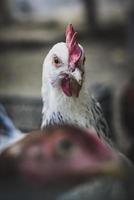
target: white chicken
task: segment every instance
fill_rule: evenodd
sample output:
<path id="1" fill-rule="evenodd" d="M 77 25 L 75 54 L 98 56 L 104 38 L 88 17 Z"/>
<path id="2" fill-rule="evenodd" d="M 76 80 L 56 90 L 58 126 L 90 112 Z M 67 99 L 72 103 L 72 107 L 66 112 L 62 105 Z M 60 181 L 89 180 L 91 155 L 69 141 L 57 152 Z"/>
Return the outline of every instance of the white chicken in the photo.
<path id="1" fill-rule="evenodd" d="M 61 124 L 66 123 L 76 125 L 81 127 L 94 128 L 97 132 L 99 136 L 108 136 L 108 127 L 106 122 L 103 116 L 102 111 L 99 105 L 92 96 L 89 92 L 85 85 L 85 53 L 83 47 L 79 44 L 77 42 L 76 38 L 77 34 L 74 30 L 71 24 L 66 27 L 66 42 L 61 42 L 54 45 L 47 55 L 44 61 L 43 66 L 42 89 L 43 108 L 42 113 L 43 113 L 42 122 L 42 128 L 54 124 Z"/>

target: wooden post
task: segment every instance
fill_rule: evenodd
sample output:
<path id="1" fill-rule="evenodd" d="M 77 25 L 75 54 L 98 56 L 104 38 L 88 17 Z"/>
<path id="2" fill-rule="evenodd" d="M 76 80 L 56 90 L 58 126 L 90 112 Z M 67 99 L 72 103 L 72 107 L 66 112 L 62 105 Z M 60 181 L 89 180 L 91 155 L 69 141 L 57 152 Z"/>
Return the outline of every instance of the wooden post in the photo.
<path id="1" fill-rule="evenodd" d="M 96 8 L 97 4 L 96 6 L 96 0 L 84 0 L 85 8 L 86 12 L 86 16 L 88 25 L 88 30 L 91 31 L 95 31 L 97 28 L 96 13 Z"/>
<path id="2" fill-rule="evenodd" d="M 128 10 L 127 23 L 127 41 L 128 57 L 128 64 L 133 67 L 132 68 L 134 67 L 133 64 L 134 66 L 134 1 L 132 0 L 131 0 L 129 6 Z"/>
<path id="3" fill-rule="evenodd" d="M 9 1 L 7 0 L 0 0 L 0 24 L 4 25 L 9 24 L 10 24 L 12 20 L 11 19 L 9 8 Z"/>

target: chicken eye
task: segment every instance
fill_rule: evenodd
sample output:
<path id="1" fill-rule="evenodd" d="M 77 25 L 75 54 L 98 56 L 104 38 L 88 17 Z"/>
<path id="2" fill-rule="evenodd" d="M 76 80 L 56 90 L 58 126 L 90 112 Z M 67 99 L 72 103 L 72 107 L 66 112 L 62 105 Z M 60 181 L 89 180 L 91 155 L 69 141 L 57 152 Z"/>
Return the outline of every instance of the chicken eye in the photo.
<path id="1" fill-rule="evenodd" d="M 61 65 L 61 60 L 56 56 L 54 56 L 53 59 L 53 64 L 57 67 Z"/>
<path id="2" fill-rule="evenodd" d="M 60 140 L 59 140 L 57 144 L 56 145 L 56 153 L 63 156 L 66 155 L 70 154 L 72 151 L 74 146 L 72 142 L 72 141 L 69 140 L 65 138 Z"/>

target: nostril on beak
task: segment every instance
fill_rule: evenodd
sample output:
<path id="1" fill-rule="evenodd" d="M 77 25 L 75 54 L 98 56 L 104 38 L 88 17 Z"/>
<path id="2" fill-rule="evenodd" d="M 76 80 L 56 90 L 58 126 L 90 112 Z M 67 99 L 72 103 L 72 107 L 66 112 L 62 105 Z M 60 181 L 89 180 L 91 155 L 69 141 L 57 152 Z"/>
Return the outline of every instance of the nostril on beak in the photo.
<path id="1" fill-rule="evenodd" d="M 69 71 L 72 72 L 76 71 L 75 70 L 75 66 L 74 65 L 70 65 L 69 67 Z"/>
<path id="2" fill-rule="evenodd" d="M 76 71 L 75 70 L 75 68 L 72 68 L 72 72 Z"/>

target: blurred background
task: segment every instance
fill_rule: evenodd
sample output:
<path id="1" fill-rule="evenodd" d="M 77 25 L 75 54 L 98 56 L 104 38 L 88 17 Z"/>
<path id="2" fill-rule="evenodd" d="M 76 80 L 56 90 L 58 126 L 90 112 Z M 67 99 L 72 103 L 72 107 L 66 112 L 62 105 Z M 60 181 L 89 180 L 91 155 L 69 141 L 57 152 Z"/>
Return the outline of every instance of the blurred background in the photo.
<path id="1" fill-rule="evenodd" d="M 127 0 L 67 0 L 69 1 L 61 0 L 1 0 L 0 3 L 0 102 L 3 103 L 14 122 L 17 127 L 24 131 L 38 128 L 40 126 L 41 118 L 41 107 L 42 109 L 41 92 L 42 66 L 44 58 L 51 47 L 56 43 L 64 40 L 64 34 L 65 28 L 68 23 L 72 23 L 79 34 L 78 35 L 79 41 L 84 47 L 86 54 L 86 65 L 87 77 L 86 81 L 88 86 L 102 103 L 105 113 L 110 125 L 111 129 L 118 132 L 120 128 L 119 123 L 120 116 L 117 108 L 120 107 L 120 98 L 123 88 L 133 79 L 134 31 L 134 5 L 133 0 L 125 1 Z M 134 116 L 132 112 L 132 109 L 130 108 L 132 116 Z M 134 84 L 132 80 L 130 85 Z M 133 133 L 133 126 L 131 130 Z"/>

